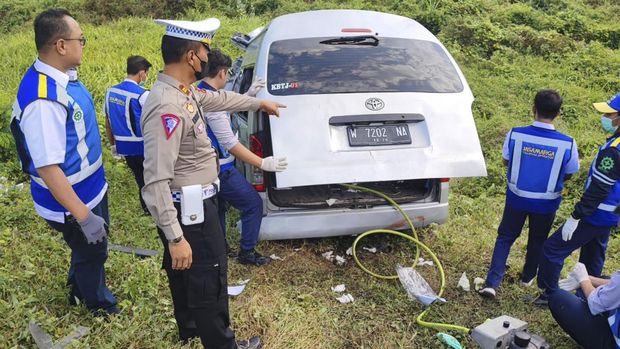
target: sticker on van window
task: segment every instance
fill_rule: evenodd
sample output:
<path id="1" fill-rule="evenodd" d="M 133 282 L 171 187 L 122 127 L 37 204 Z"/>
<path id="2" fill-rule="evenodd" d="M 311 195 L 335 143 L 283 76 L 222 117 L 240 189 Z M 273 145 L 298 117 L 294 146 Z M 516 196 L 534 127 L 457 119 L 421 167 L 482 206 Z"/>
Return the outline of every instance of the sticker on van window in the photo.
<path id="1" fill-rule="evenodd" d="M 279 90 L 292 89 L 296 89 L 300 87 L 300 86 L 299 82 L 287 82 L 285 83 L 277 83 L 271 84 L 271 86 L 270 90 Z"/>

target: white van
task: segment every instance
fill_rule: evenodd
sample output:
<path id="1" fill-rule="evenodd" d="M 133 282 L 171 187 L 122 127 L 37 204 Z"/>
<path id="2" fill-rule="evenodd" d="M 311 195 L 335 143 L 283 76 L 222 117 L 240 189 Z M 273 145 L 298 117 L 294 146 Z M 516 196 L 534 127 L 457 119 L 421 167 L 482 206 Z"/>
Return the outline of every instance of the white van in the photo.
<path id="1" fill-rule="evenodd" d="M 260 233 L 261 239 L 288 239 L 357 234 L 366 230 L 379 228 L 406 229 L 401 216 L 381 198 L 342 187 L 341 183 L 354 183 L 384 192 L 398 202 L 417 226 L 446 222 L 448 215 L 449 177 L 486 176 L 486 169 L 471 109 L 473 95 L 459 67 L 435 36 L 414 20 L 396 15 L 361 10 L 321 10 L 284 15 L 248 35 L 235 34 L 231 41 L 245 50 L 245 55 L 234 64 L 228 87 L 243 94 L 255 79 L 264 78 L 267 84 L 257 97 L 281 102 L 287 106 L 278 118 L 260 112 L 233 113 L 232 120 L 242 143 L 259 156 L 287 156 L 289 165 L 286 171 L 274 175 L 238 162 L 237 167 L 255 187 L 264 200 L 264 216 Z"/>

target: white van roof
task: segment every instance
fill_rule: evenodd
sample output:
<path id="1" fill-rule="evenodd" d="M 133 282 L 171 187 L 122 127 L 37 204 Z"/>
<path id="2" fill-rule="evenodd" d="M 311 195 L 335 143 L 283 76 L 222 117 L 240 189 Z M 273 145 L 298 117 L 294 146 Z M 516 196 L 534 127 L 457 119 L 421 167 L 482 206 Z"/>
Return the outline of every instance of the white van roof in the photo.
<path id="1" fill-rule="evenodd" d="M 344 36 L 373 35 L 380 37 L 391 37 L 424 40 L 439 43 L 434 35 L 415 20 L 401 16 L 372 11 L 356 10 L 318 10 L 284 15 L 276 18 L 270 23 L 264 37 L 265 42 L 312 37 L 333 37 L 335 33 L 340 33 Z M 357 28 L 370 29 L 372 33 L 348 32 L 341 32 L 346 28 Z"/>

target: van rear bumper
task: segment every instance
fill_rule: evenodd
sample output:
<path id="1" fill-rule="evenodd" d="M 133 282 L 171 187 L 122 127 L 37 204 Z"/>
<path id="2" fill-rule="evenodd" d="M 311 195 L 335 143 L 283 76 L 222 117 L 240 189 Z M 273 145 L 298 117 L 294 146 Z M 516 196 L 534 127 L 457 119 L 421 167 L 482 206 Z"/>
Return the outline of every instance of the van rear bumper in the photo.
<path id="1" fill-rule="evenodd" d="M 259 240 L 272 240 L 325 237 L 360 234 L 368 230 L 386 228 L 384 229 L 402 230 L 407 229 L 407 224 L 399 213 L 392 207 L 387 204 L 370 208 L 360 209 L 334 209 L 312 210 L 297 210 L 270 212 L 263 218 L 261 226 Z M 402 209 L 411 219 L 416 227 L 424 226 L 434 223 L 442 224 L 448 219 L 448 203 L 446 202 L 413 203 L 401 205 Z"/>

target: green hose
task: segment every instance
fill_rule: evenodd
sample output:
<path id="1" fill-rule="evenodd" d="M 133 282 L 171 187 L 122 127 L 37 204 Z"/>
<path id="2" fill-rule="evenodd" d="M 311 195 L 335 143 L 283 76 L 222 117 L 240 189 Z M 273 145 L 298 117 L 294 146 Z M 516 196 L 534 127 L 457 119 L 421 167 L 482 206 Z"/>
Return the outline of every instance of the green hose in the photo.
<path id="1" fill-rule="evenodd" d="M 359 241 L 370 235 L 377 234 L 389 234 L 399 236 L 409 240 L 417 246 L 416 250 L 413 268 L 415 268 L 417 262 L 420 254 L 420 248 L 429 254 L 439 271 L 440 279 L 440 288 L 437 297 L 441 297 L 445 288 L 445 274 L 442 266 L 439 260 L 429 247 L 419 241 L 416 231 L 412 222 L 409 217 L 395 201 L 383 193 L 375 190 L 355 185 L 347 184 L 341 184 L 344 186 L 351 189 L 368 192 L 383 198 L 399 211 L 411 229 L 413 235 L 408 235 L 398 231 L 393 230 L 381 229 L 371 230 L 363 233 L 354 240 L 352 248 L 353 257 L 358 266 L 367 273 L 375 277 L 383 279 L 398 279 L 398 275 L 384 275 L 376 273 L 370 270 L 363 265 L 358 258 L 356 252 L 356 247 Z M 421 326 L 441 330 L 452 330 L 466 333 L 470 333 L 470 329 L 465 327 L 451 324 L 427 322 L 421 319 L 427 314 L 431 307 L 429 306 L 420 314 L 416 317 L 416 323 Z"/>

